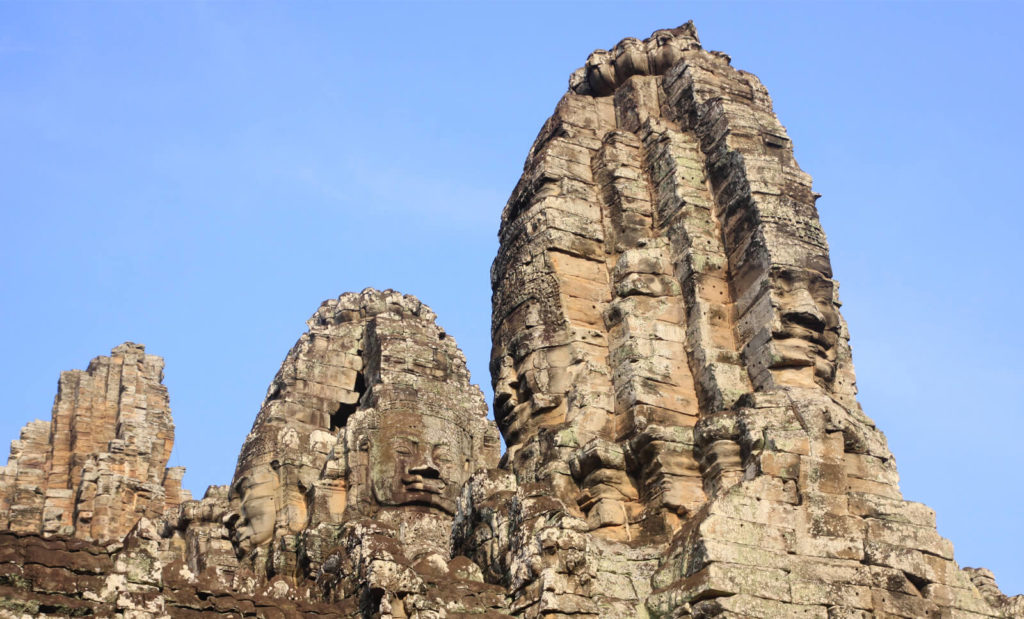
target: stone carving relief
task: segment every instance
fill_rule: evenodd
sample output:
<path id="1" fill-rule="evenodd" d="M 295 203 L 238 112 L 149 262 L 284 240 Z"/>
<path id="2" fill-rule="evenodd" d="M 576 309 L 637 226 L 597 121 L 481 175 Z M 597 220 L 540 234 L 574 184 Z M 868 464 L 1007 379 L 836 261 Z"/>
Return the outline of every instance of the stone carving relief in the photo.
<path id="1" fill-rule="evenodd" d="M 497 451 L 490 446 L 480 453 L 488 432 L 495 441 L 493 426 L 488 427 L 483 417 L 470 417 L 440 403 L 437 407 L 427 406 L 415 391 L 380 384 L 371 394 L 372 406 L 352 416 L 346 431 L 350 464 L 350 492 L 354 502 L 354 512 L 394 527 L 399 533 L 399 540 L 406 545 L 406 555 L 413 559 L 433 552 L 451 558 L 451 531 L 457 500 L 465 483 L 473 472 L 493 466 L 497 459 Z"/>
<path id="2" fill-rule="evenodd" d="M 495 429 L 486 423 L 486 407 L 479 389 L 470 385 L 464 359 L 451 338 L 435 325 L 433 313 L 413 297 L 368 289 L 359 294 L 347 294 L 325 303 L 308 322 L 310 329 L 290 352 L 273 384 L 241 453 L 230 496 L 234 511 L 227 517 L 239 555 L 258 562 L 268 560 L 260 553 L 285 554 L 284 565 L 294 565 L 298 559 L 294 549 L 300 533 L 321 523 L 340 524 L 350 520 L 372 518 L 394 527 L 411 546 L 422 545 L 450 554 L 449 539 L 456 498 L 471 472 L 496 464 L 499 443 Z"/>
<path id="3" fill-rule="evenodd" d="M 370 441 L 370 484 L 375 501 L 382 507 L 398 507 L 421 508 L 416 511 L 439 511 L 453 517 L 455 510 L 455 501 L 468 475 L 469 461 L 462 461 L 463 454 L 470 453 L 470 440 L 462 428 L 446 418 L 413 412 L 397 411 L 387 416 L 387 423 L 377 430 L 377 438 Z"/>

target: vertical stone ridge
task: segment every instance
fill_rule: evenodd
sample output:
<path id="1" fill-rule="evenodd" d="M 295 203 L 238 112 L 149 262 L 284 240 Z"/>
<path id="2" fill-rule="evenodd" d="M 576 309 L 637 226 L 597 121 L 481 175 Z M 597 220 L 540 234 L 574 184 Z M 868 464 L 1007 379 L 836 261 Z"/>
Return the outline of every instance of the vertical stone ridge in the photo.
<path id="1" fill-rule="evenodd" d="M 19 439 L 12 441 L 8 464 L 0 469 L 0 525 L 5 529 L 17 532 L 36 532 L 42 519 L 42 510 L 44 505 L 49 457 L 49 439 L 51 431 L 51 422 L 36 420 L 25 425 L 20 432 Z"/>
<path id="2" fill-rule="evenodd" d="M 164 363 L 160 357 L 146 354 L 144 346 L 128 342 L 113 349 L 111 355 L 94 358 L 85 371 L 73 370 L 61 373 L 50 422 L 31 422 L 22 431 L 20 439 L 12 443 L 10 460 L 0 473 L 0 526 L 15 532 L 67 536 L 96 541 L 120 540 L 142 516 L 153 517 L 191 497 L 180 487 L 184 468 L 166 469 L 175 434 L 166 389 L 162 383 Z"/>
<path id="3" fill-rule="evenodd" d="M 729 262 L 737 316 L 736 336 L 751 380 L 757 389 L 769 389 L 779 386 L 811 386 L 819 384 L 844 396 L 853 397 L 853 375 L 845 329 L 840 330 L 839 317 L 826 328 L 842 340 L 832 350 L 832 370 L 815 372 L 813 367 L 772 367 L 779 356 L 773 345 L 773 318 L 776 309 L 784 305 L 770 284 L 776 273 L 789 269 L 815 272 L 830 289 L 828 294 L 837 299 L 837 286 L 833 279 L 827 243 L 819 222 L 810 177 L 797 166 L 788 135 L 772 111 L 771 100 L 761 83 L 753 75 L 733 69 L 725 56 L 689 52 L 666 76 L 665 88 L 669 104 L 698 137 L 707 162 L 708 179 L 715 201 L 715 214 L 723 224 L 722 235 Z"/>
<path id="4" fill-rule="evenodd" d="M 735 312 L 729 282 L 728 262 L 722 243 L 720 224 L 714 212 L 712 198 L 706 186 L 703 158 L 693 135 L 658 123 L 649 122 L 645 139 L 646 156 L 656 183 L 660 231 L 668 240 L 674 261 L 674 275 L 679 282 L 687 303 L 688 314 L 682 322 L 687 325 L 687 339 L 702 401 L 701 411 L 713 412 L 731 406 L 740 395 L 749 390 L 749 382 L 738 354 L 734 334 Z"/>

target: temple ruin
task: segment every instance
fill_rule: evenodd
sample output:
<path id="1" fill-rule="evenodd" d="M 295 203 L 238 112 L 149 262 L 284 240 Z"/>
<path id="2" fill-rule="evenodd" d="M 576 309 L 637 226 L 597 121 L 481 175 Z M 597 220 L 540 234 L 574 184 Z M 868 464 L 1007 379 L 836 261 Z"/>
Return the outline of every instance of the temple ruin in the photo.
<path id="1" fill-rule="evenodd" d="M 390 290 L 343 294 L 320 305 L 274 378 L 241 450 L 233 479 L 195 500 L 181 489 L 182 468 L 167 466 L 174 434 L 160 358 L 129 342 L 60 378 L 51 421 L 29 422 L 0 473 L 0 616 L 184 617 L 222 615 L 256 617 L 752 617 L 1024 617 L 1024 596 L 1005 597 L 989 570 L 959 567 L 951 543 L 936 532 L 934 511 L 903 499 L 885 437 L 858 404 L 849 338 L 809 175 L 800 169 L 764 86 L 720 52 L 705 51 L 690 23 L 592 52 L 541 129 L 500 218 L 499 249 L 491 269 L 493 422 L 455 341 L 419 299 Z"/>

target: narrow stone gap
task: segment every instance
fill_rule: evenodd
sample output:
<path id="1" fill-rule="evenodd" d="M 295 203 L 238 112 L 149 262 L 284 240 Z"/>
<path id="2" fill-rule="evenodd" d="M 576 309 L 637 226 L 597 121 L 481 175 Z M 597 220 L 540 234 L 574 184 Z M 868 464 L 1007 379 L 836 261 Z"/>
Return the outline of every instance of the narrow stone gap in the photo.
<path id="1" fill-rule="evenodd" d="M 354 389 L 358 395 L 354 402 L 350 404 L 341 402 L 335 412 L 330 415 L 330 432 L 336 432 L 345 426 L 350 415 L 354 413 L 357 409 L 360 401 L 366 389 L 363 373 L 359 372 L 356 377 Z"/>

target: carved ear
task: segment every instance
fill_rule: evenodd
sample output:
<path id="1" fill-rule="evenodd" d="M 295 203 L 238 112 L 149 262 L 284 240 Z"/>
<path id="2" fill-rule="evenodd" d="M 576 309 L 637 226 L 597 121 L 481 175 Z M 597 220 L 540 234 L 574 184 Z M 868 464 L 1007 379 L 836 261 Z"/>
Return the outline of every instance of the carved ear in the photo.
<path id="1" fill-rule="evenodd" d="M 360 436 L 357 442 L 357 449 L 360 451 L 368 451 L 370 443 L 369 437 L 365 435 Z"/>

